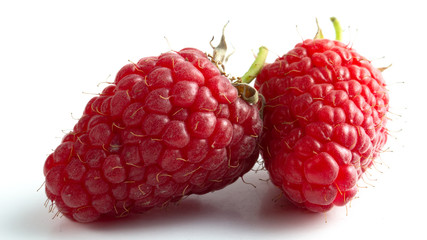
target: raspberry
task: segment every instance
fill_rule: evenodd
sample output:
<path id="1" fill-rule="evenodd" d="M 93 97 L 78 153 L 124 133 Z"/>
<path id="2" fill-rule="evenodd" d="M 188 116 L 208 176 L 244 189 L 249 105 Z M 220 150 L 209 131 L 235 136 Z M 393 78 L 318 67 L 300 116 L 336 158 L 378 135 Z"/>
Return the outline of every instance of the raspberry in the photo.
<path id="1" fill-rule="evenodd" d="M 191 194 L 201 194 L 221 189 L 235 181 L 251 169 L 258 157 L 258 137 L 261 133 L 262 125 L 257 106 L 250 104 L 239 98 L 237 89 L 233 87 L 230 81 L 204 53 L 194 48 L 186 48 L 176 52 L 168 52 L 156 57 L 143 58 L 136 63 L 127 64 L 117 73 L 114 83 L 106 87 L 99 96 L 95 97 L 88 102 L 83 114 L 70 133 L 65 136 L 61 143 L 47 159 L 44 166 L 44 174 L 46 178 L 46 194 L 63 215 L 78 222 L 91 222 L 103 217 L 115 216 L 122 217 L 132 213 L 141 213 L 155 207 L 160 207 Z"/>
<path id="2" fill-rule="evenodd" d="M 357 181 L 371 165 L 380 152 L 387 139 L 386 116 L 389 106 L 389 98 L 381 72 L 353 49 L 339 41 L 324 39 L 309 39 L 298 44 L 290 51 L 270 64 L 266 64 L 257 78 L 255 86 L 264 97 L 266 102 L 263 112 L 264 129 L 261 139 L 261 154 L 273 183 L 283 190 L 285 196 L 296 205 L 317 212 L 327 211 L 335 205 L 342 206 L 349 202 L 357 192 Z"/>

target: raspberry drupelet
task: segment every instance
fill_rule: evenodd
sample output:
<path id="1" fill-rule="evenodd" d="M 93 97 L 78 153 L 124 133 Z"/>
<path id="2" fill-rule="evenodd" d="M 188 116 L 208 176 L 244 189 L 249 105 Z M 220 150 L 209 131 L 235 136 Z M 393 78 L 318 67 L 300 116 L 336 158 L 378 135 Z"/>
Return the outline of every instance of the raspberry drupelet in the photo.
<path id="1" fill-rule="evenodd" d="M 154 207 L 161 207 L 191 194 L 202 194 L 221 189 L 235 181 L 251 169 L 258 158 L 258 137 L 261 133 L 262 123 L 256 106 L 248 103 L 240 98 L 237 90 L 205 53 L 193 48 L 186 48 L 181 50 L 164 53 L 159 56 L 143 58 L 136 63 L 128 63 L 117 73 L 114 83 L 106 87 L 99 96 L 94 97 L 88 102 L 83 114 L 70 133 L 65 136 L 61 143 L 47 159 L 44 166 L 44 174 L 46 178 L 46 195 L 63 215 L 78 222 L 91 222 L 103 217 L 113 216 L 122 217 L 132 213 L 142 213 Z"/>
<path id="2" fill-rule="evenodd" d="M 381 72 L 353 49 L 339 41 L 324 39 L 309 39 L 298 44 L 290 51 L 264 67 L 257 78 L 255 86 L 264 97 L 266 102 L 263 111 L 264 128 L 260 143 L 262 156 L 273 183 L 279 187 L 287 198 L 296 205 L 317 212 L 324 212 L 336 205 L 341 206 L 347 204 L 358 192 L 357 182 L 366 170 L 371 167 L 387 140 L 386 117 L 389 107 L 389 98 Z"/>

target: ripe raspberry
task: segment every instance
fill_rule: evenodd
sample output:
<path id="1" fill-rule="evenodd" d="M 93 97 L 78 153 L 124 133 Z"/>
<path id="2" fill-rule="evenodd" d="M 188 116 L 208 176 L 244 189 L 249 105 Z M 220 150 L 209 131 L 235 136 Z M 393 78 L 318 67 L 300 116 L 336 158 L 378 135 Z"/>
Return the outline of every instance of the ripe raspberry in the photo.
<path id="1" fill-rule="evenodd" d="M 255 86 L 265 98 L 266 102 L 263 113 L 264 127 L 260 143 L 262 156 L 273 183 L 282 189 L 286 197 L 295 204 L 315 212 L 324 212 L 336 205 L 341 206 L 346 204 L 354 197 L 358 190 L 356 182 L 373 163 L 387 139 L 386 116 L 389 106 L 389 97 L 385 88 L 385 83 L 380 71 L 353 49 L 339 41 L 324 39 L 309 39 L 298 44 L 286 54 L 276 59 L 274 63 L 267 64 L 258 75 Z"/>
<path id="2" fill-rule="evenodd" d="M 262 123 L 256 105 L 251 105 L 239 98 L 237 90 L 206 55 L 197 49 L 185 48 L 178 52 L 168 52 L 156 57 L 144 57 L 135 64 L 127 64 L 118 72 L 113 84 L 106 87 L 100 94 L 89 101 L 82 116 L 72 131 L 63 138 L 62 142 L 46 160 L 44 168 L 44 174 L 46 178 L 46 194 L 62 214 L 78 222 L 92 222 L 103 216 L 125 216 L 131 213 L 140 213 L 157 206 L 164 206 L 168 203 L 180 200 L 183 196 L 194 194 L 202 194 L 223 188 L 236 180 L 251 169 L 258 157 L 258 137 L 262 128 Z"/>

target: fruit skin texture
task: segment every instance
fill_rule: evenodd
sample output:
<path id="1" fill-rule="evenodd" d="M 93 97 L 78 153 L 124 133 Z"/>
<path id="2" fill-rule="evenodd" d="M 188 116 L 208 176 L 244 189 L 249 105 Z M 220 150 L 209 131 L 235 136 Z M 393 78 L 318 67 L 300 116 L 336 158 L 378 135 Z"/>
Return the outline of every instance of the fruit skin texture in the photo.
<path id="1" fill-rule="evenodd" d="M 258 138 L 262 129 L 262 123 L 256 105 L 250 105 L 240 98 L 237 91 L 206 55 L 197 49 L 186 48 L 176 52 L 168 52 L 156 57 L 144 57 L 136 63 L 129 63 L 118 72 L 114 83 L 106 87 L 100 95 L 95 97 L 88 102 L 83 114 L 72 131 L 64 137 L 61 143 L 47 159 L 44 166 L 44 174 L 46 178 L 46 194 L 62 215 L 79 222 L 91 222 L 103 217 L 122 217 L 132 213 L 142 213 L 154 207 L 161 207 L 191 194 L 202 194 L 223 188 L 236 180 L 251 169 L 258 158 Z"/>
<path id="2" fill-rule="evenodd" d="M 335 205 L 342 206 L 349 202 L 357 192 L 357 181 L 372 164 L 387 140 L 386 116 L 389 106 L 389 98 L 381 72 L 353 49 L 338 41 L 325 39 L 309 40 L 299 43 L 290 51 L 270 64 L 266 64 L 257 78 L 255 86 L 265 98 L 266 102 L 263 112 L 264 128 L 261 139 L 261 154 L 273 183 L 283 190 L 285 197 L 296 205 L 317 212 L 326 212 Z"/>

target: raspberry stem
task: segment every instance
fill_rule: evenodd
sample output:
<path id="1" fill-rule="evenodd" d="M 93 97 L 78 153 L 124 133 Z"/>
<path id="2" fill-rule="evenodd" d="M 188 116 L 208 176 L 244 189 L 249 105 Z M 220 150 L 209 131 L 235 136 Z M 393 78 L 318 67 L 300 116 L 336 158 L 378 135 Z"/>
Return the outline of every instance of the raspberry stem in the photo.
<path id="1" fill-rule="evenodd" d="M 332 21 L 335 31 L 336 36 L 335 40 L 340 41 L 342 40 L 341 33 L 342 35 L 342 30 L 341 26 L 339 22 L 336 17 L 331 17 L 330 20 Z"/>
<path id="2" fill-rule="evenodd" d="M 259 73 L 264 65 L 266 58 L 268 54 L 268 50 L 265 46 L 261 46 L 259 49 L 259 51 L 256 58 L 249 69 L 241 78 L 241 82 L 244 83 L 250 83 L 253 79 L 257 78 L 256 77 Z"/>

